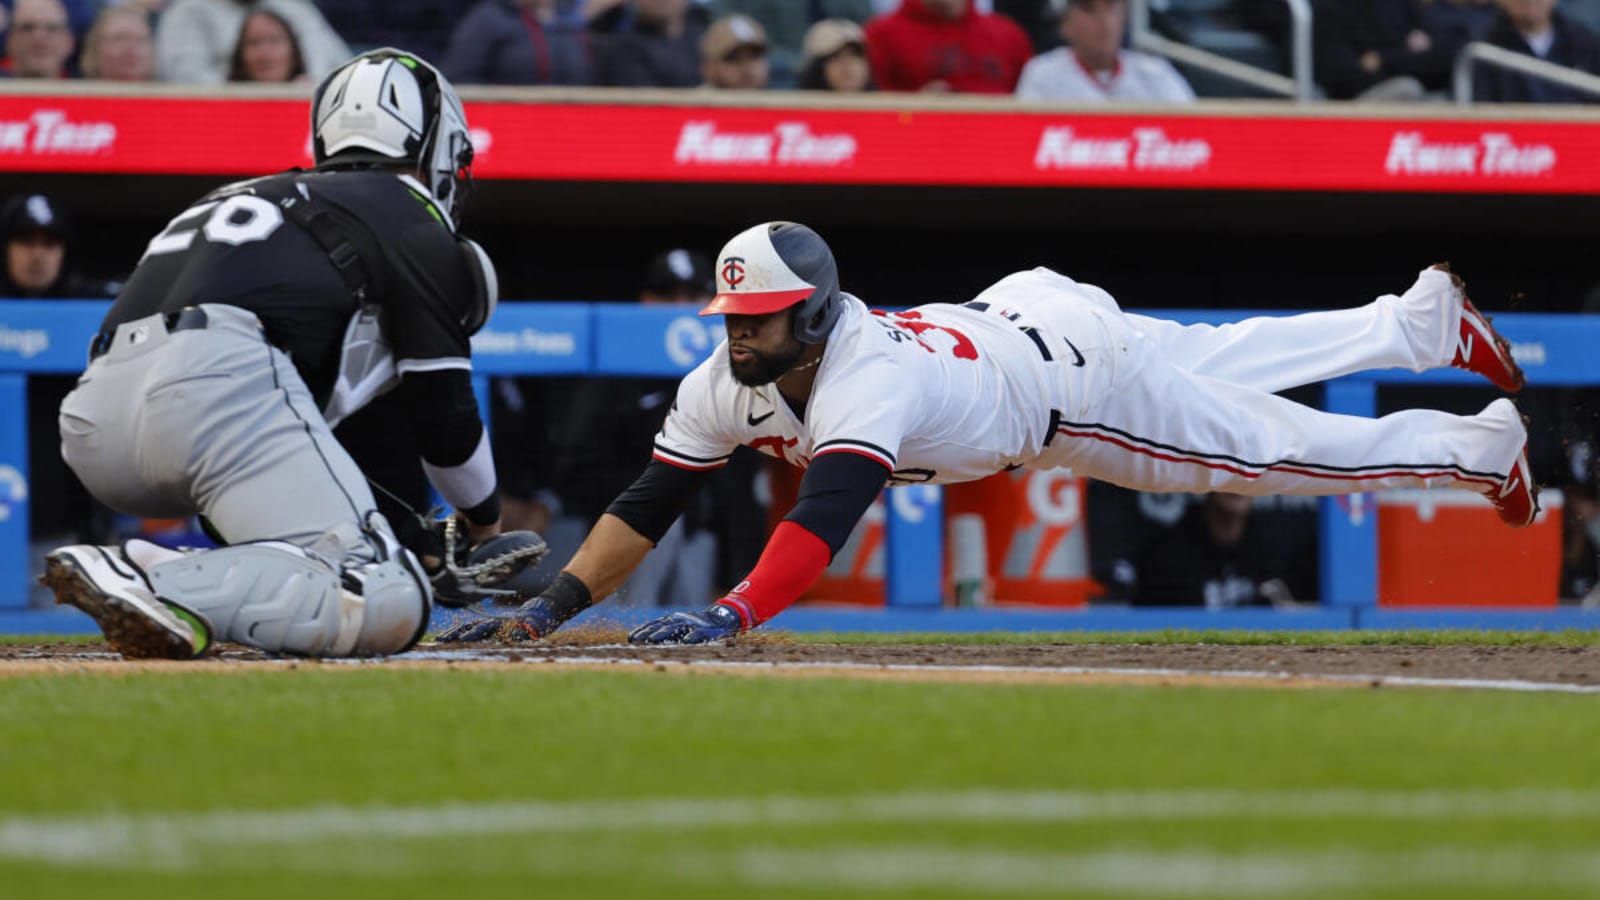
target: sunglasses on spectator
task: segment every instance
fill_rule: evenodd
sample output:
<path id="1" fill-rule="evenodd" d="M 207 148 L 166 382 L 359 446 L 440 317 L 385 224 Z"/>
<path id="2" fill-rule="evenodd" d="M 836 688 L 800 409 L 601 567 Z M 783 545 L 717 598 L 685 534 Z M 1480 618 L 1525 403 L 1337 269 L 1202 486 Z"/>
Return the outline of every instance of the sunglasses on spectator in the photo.
<path id="1" fill-rule="evenodd" d="M 13 25 L 13 30 L 22 33 L 40 32 L 49 33 L 63 32 L 67 30 L 67 25 L 60 23 L 50 23 L 20 22 Z"/>

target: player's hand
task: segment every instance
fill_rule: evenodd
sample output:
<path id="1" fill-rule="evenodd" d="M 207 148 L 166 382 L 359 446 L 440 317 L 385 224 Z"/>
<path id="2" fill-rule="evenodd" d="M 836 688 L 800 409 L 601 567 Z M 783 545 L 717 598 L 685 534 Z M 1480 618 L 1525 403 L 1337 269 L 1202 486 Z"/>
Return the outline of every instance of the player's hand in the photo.
<path id="1" fill-rule="evenodd" d="M 743 631 L 743 622 L 735 610 L 719 603 L 699 612 L 678 612 L 656 619 L 641 626 L 630 634 L 629 641 L 633 643 L 652 644 L 697 644 L 728 639 Z"/>
<path id="2" fill-rule="evenodd" d="M 509 616 L 472 619 L 458 624 L 436 635 L 435 640 L 440 643 L 465 643 L 494 642 L 511 644 L 529 642 L 547 636 L 561 626 L 565 620 L 554 611 L 548 601 L 541 596 L 528 601 Z"/>

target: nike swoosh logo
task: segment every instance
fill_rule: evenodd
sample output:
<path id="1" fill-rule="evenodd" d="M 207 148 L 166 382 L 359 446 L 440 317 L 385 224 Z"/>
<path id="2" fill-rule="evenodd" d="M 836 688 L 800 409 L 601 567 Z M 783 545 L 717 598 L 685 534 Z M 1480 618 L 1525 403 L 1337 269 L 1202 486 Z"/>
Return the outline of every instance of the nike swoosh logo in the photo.
<path id="1" fill-rule="evenodd" d="M 1063 336 L 1063 340 L 1072 352 L 1075 358 L 1072 364 L 1075 367 L 1084 367 L 1086 363 L 1085 358 L 1072 342 Z"/>
<path id="2" fill-rule="evenodd" d="M 756 426 L 775 415 L 775 410 L 771 410 L 765 414 L 758 417 L 752 414 L 747 414 L 747 421 L 750 426 Z"/>

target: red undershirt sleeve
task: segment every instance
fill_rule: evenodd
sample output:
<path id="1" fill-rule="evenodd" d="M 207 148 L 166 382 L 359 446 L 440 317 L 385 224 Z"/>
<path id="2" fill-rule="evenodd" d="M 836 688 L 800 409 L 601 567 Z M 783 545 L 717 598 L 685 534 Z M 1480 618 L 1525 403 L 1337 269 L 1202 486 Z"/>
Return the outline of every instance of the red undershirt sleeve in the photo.
<path id="1" fill-rule="evenodd" d="M 831 550 L 823 539 L 795 522 L 784 520 L 774 531 L 758 561 L 748 577 L 718 602 L 738 613 L 746 630 L 770 619 L 791 605 L 825 570 L 831 557 Z"/>
<path id="2" fill-rule="evenodd" d="M 823 573 L 835 552 L 843 546 L 858 521 L 882 490 L 891 473 L 884 460 L 861 453 L 841 442 L 841 447 L 817 454 L 803 477 L 795 507 L 774 531 L 756 565 L 745 579 L 719 602 L 739 613 L 745 630 L 771 619 L 798 599 Z"/>

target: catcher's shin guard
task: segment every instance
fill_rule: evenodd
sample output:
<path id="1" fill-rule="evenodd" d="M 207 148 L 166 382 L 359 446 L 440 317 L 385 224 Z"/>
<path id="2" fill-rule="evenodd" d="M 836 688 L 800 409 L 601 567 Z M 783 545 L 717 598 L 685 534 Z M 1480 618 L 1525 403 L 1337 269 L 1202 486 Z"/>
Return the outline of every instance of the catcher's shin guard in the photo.
<path id="1" fill-rule="evenodd" d="M 156 594 L 171 603 L 204 616 L 214 625 L 218 638 L 281 653 L 322 657 L 369 656 L 401 652 L 416 641 L 429 616 L 429 592 L 414 568 L 403 558 L 350 566 L 340 573 L 327 560 L 294 544 L 269 540 L 191 554 L 151 566 L 147 575 Z"/>

